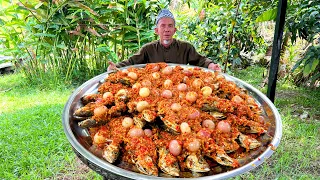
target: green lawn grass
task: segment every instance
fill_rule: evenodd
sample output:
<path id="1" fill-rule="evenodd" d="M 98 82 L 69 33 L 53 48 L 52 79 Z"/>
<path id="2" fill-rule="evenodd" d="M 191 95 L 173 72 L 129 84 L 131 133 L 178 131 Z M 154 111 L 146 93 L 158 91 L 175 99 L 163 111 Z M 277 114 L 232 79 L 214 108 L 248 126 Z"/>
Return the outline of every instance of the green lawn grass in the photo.
<path id="1" fill-rule="evenodd" d="M 21 74 L 0 76 L 0 179 L 103 179 L 99 175 L 81 164 L 72 151 L 71 147 L 64 133 L 61 121 L 61 116 L 64 105 L 74 89 L 62 86 L 55 87 L 51 85 L 49 89 L 44 86 L 36 86 L 31 84 L 27 84 Z M 281 114 L 283 126 L 283 136 L 279 146 L 271 157 L 258 167 L 251 171 L 235 177 L 234 179 L 319 179 L 320 175 L 320 94 L 319 89 L 315 90 L 310 90 L 295 87 L 288 82 L 278 82 L 275 104 Z M 233 75 L 244 80 L 263 92 L 267 89 L 258 87 L 263 80 L 262 73 L 265 69 L 254 66 L 245 70 L 235 71 Z M 300 119 L 299 116 L 307 112 L 310 116 L 305 119 Z"/>
<path id="2" fill-rule="evenodd" d="M 86 177 L 82 179 L 98 178 L 99 176 L 92 171 L 80 174 L 69 174 L 76 172 L 78 167 L 75 166 L 75 156 L 64 133 L 62 125 L 61 116 L 64 105 L 72 92 L 72 88 L 57 87 L 53 90 L 47 89 L 42 89 L 25 83 L 21 74 L 15 75 L 0 76 L 0 148 L 0 179 L 42 179 L 49 178 L 56 179 L 67 177 Z"/>

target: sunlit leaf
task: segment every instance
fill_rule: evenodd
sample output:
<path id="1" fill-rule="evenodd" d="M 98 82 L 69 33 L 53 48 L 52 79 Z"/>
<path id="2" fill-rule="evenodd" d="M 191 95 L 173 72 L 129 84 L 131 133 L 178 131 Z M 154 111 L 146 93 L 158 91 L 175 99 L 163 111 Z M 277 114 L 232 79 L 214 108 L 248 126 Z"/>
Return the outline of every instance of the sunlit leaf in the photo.
<path id="1" fill-rule="evenodd" d="M 132 35 L 127 35 L 123 38 L 126 40 L 136 40 L 137 39 L 137 35 L 135 34 L 130 34 Z"/>
<path id="2" fill-rule="evenodd" d="M 137 30 L 135 27 L 131 26 L 122 26 L 122 28 L 124 28 L 128 30 L 136 32 Z"/>
<path id="3" fill-rule="evenodd" d="M 314 59 L 311 66 L 311 71 L 314 71 L 318 65 L 319 63 L 319 61 L 320 59 Z"/>
<path id="4" fill-rule="evenodd" d="M 123 46 L 130 47 L 138 47 L 138 44 L 135 42 L 127 42 L 123 44 L 125 45 Z"/>
<path id="5" fill-rule="evenodd" d="M 96 49 L 97 52 L 110 52 L 110 51 L 109 47 L 105 44 L 102 44 L 98 45 L 98 47 Z"/>
<path id="6" fill-rule="evenodd" d="M 121 30 L 117 29 L 118 30 L 114 30 L 109 33 L 111 34 L 118 34 L 122 32 Z"/>
<path id="7" fill-rule="evenodd" d="M 258 22 L 273 21 L 276 19 L 277 15 L 277 8 L 273 9 L 271 9 L 262 13 L 261 15 L 256 18 L 256 22 L 258 23 Z"/>
<path id="8" fill-rule="evenodd" d="M 300 65 L 303 61 L 305 59 L 302 59 L 298 60 L 291 70 L 291 72 L 294 72 Z"/>
<path id="9" fill-rule="evenodd" d="M 52 37 L 52 38 L 56 37 L 56 35 L 45 33 L 35 33 L 34 36 L 43 37 Z"/>
<path id="10" fill-rule="evenodd" d="M 43 2 L 41 2 L 37 4 L 34 8 L 37 9 L 43 5 Z"/>
<path id="11" fill-rule="evenodd" d="M 67 3 L 72 6 L 78 7 L 85 10 L 89 11 L 91 13 L 96 16 L 99 16 L 96 12 L 89 7 L 77 1 L 74 1 Z"/>
<path id="12" fill-rule="evenodd" d="M 303 76 L 305 76 L 305 77 L 309 75 L 311 72 L 311 64 L 308 64 L 304 67 L 303 72 Z"/>

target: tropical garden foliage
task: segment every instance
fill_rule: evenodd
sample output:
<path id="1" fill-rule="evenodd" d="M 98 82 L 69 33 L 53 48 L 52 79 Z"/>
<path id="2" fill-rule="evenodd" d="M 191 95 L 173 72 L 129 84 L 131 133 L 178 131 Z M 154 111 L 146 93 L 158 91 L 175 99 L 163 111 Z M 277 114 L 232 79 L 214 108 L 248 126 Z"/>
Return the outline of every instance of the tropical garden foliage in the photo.
<path id="1" fill-rule="evenodd" d="M 153 32 L 155 17 L 161 8 L 170 8 L 176 17 L 178 31 L 175 38 L 191 41 L 200 53 L 209 57 L 224 67 L 230 74 L 245 80 L 263 92 L 266 91 L 258 85 L 262 80 L 261 75 L 267 67 L 267 63 L 260 63 L 264 67 L 250 66 L 257 60 L 244 57 L 243 54 L 256 55 L 265 53 L 273 43 L 263 38 L 259 28 L 264 27 L 263 22 L 275 22 L 278 1 L 220 0 L 173 0 L 169 1 L 159 0 L 86 0 L 0 0 L 0 55 L 13 56 L 18 70 L 23 73 L 0 77 L 0 127 L 2 127 L 0 135 L 1 152 L 0 165 L 0 177 L 10 179 L 103 179 L 92 171 L 82 169 L 75 165 L 75 156 L 63 133 L 60 118 L 65 101 L 76 86 L 94 76 L 106 71 L 109 61 L 118 62 L 127 58 L 134 53 L 144 44 L 157 38 Z M 320 42 L 320 0 L 305 1 L 299 0 L 288 0 L 288 3 L 281 61 L 287 69 L 285 77 L 292 81 L 280 80 L 275 103 L 283 121 L 283 138 L 275 154 L 265 163 L 253 171 L 235 177 L 235 179 L 317 179 L 319 175 L 319 92 L 302 87 L 296 87 L 292 83 L 315 86 L 320 81 Z M 63 84 L 74 84 L 76 85 L 66 88 Z M 47 86 L 55 88 L 49 92 Z M 38 131 L 44 127 L 46 131 Z M 247 67 L 244 71 L 238 69 Z M 34 86 L 29 84 L 35 82 Z"/>
<path id="2" fill-rule="evenodd" d="M 314 84 L 316 80 L 320 78 L 320 1 L 302 1 L 301 3 L 297 3 L 289 7 L 292 12 L 288 18 L 287 27 L 288 25 L 288 31 L 291 32 L 292 36 L 291 38 L 292 42 L 296 42 L 297 36 L 304 39 L 308 42 L 307 49 L 305 53 L 304 57 L 297 61 L 292 69 L 292 72 L 297 69 L 295 77 L 295 83 L 301 83 L 302 76 L 309 77 L 311 84 Z"/>
<path id="3" fill-rule="evenodd" d="M 257 2 L 244 0 L 242 1 L 214 1 L 206 3 L 202 2 L 199 9 L 198 4 L 191 4 L 191 7 L 196 10 L 190 13 L 189 9 L 177 11 L 181 12 L 186 14 L 178 18 L 182 21 L 180 28 L 183 30 L 178 33 L 180 38 L 190 41 L 202 52 L 215 61 L 229 65 L 228 63 L 233 66 L 248 66 L 248 64 L 240 55 L 241 51 L 247 52 L 254 51 L 264 51 L 266 45 L 264 41 L 257 32 L 258 25 L 253 21 L 261 12 L 264 6 L 258 6 Z"/>
<path id="4" fill-rule="evenodd" d="M 219 0 L 206 1 L 202 0 L 192 1 L 186 0 L 182 1 L 176 0 L 171 1 L 121 0 L 114 1 L 106 0 L 40 0 L 22 1 L 0 0 L 0 54 L 13 56 L 18 65 L 22 63 L 21 69 L 29 81 L 34 81 L 40 83 L 44 82 L 48 84 L 82 82 L 96 75 L 106 71 L 109 61 L 117 62 L 125 59 L 134 53 L 144 44 L 157 38 L 153 31 L 155 18 L 159 10 L 163 8 L 170 8 L 176 16 L 178 30 L 175 36 L 180 39 L 190 41 L 204 55 L 223 66 L 224 70 L 229 71 L 237 67 L 245 68 L 255 62 L 250 59 L 244 58 L 241 54 L 246 53 L 257 54 L 265 53 L 271 43 L 264 40 L 258 30 L 261 22 L 274 21 L 276 17 L 277 7 L 277 1 Z M 287 76 L 302 84 L 306 82 L 312 85 L 320 78 L 319 45 L 316 40 L 319 39 L 320 27 L 320 2 L 315 0 L 311 1 L 289 0 L 287 10 L 284 47 L 290 50 L 291 60 L 286 62 L 286 68 L 290 70 Z M 295 46 L 296 40 L 301 38 L 309 43 L 303 55 L 295 54 L 292 47 Z M 287 41 L 288 37 L 291 37 L 291 42 Z"/>
<path id="5" fill-rule="evenodd" d="M 65 81 L 77 80 L 82 81 L 100 73 L 105 72 L 107 67 L 108 61 L 112 61 L 116 62 L 125 58 L 130 54 L 136 51 L 145 43 L 155 39 L 152 29 L 153 23 L 156 17 L 158 11 L 169 4 L 165 1 L 120 1 L 116 2 L 110 1 L 79 1 L 75 0 L 55 1 L 20 1 L 10 4 L 10 1 L 0 1 L 2 5 L 1 13 L 0 20 L 2 27 L 0 32 L 1 42 L 5 47 L 1 53 L 12 55 L 17 59 L 21 59 L 24 63 L 23 70 L 29 80 L 39 80 L 43 82 L 53 77 L 53 83 L 59 82 L 61 77 Z"/>

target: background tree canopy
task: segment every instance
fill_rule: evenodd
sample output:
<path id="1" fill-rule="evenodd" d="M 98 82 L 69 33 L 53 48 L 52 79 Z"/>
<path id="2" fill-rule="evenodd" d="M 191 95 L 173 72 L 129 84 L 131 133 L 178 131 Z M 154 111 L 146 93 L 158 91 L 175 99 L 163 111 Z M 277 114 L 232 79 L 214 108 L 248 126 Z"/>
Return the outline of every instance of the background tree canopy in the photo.
<path id="1" fill-rule="evenodd" d="M 176 38 L 188 41 L 195 45 L 198 51 L 218 63 L 227 67 L 228 71 L 234 68 L 244 68 L 256 62 L 253 58 L 248 58 L 242 54 L 256 55 L 265 53 L 270 45 L 258 29 L 264 26 L 263 22 L 275 21 L 277 1 L 268 2 L 263 0 L 253 1 L 246 0 L 182 1 L 176 0 L 172 1 L 120 0 L 116 1 L 100 0 L 83 1 L 79 0 L 32 1 L 17 1 L 1 0 L 0 5 L 0 54 L 13 56 L 17 62 L 23 62 L 21 68 L 29 81 L 57 83 L 80 83 L 107 70 L 108 61 L 118 62 L 126 59 L 134 53 L 144 44 L 156 39 L 153 28 L 156 16 L 160 9 L 167 8 L 171 9 L 176 17 L 178 30 L 176 34 Z M 284 38 L 291 39 L 291 41 L 284 40 L 284 46 L 282 59 L 288 72 L 287 76 L 293 79 L 298 83 L 316 84 L 320 77 L 319 48 L 320 16 L 320 1 L 304 1 L 292 0 L 288 2 L 285 34 Z M 293 53 L 297 40 L 302 38 L 306 43 L 305 50 L 301 56 Z M 289 58 L 286 58 L 285 52 L 289 52 Z"/>

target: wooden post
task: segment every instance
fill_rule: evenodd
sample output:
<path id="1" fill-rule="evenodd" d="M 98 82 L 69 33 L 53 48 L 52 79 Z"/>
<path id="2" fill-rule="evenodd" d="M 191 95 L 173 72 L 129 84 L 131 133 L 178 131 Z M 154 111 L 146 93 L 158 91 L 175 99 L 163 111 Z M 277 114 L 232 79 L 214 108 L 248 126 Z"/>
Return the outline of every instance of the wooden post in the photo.
<path id="1" fill-rule="evenodd" d="M 283 32 L 285 21 L 286 10 L 287 4 L 287 0 L 279 0 L 278 5 L 278 9 L 276 21 L 276 25 L 274 35 L 273 45 L 272 52 L 271 63 L 269 73 L 268 84 L 267 97 L 273 102 L 274 102 L 276 86 L 278 69 L 279 64 L 281 47 L 282 41 Z"/>

